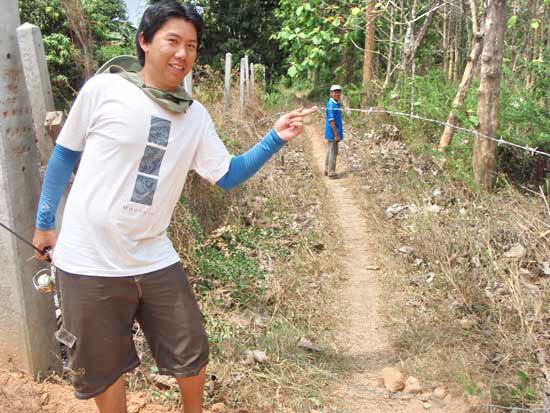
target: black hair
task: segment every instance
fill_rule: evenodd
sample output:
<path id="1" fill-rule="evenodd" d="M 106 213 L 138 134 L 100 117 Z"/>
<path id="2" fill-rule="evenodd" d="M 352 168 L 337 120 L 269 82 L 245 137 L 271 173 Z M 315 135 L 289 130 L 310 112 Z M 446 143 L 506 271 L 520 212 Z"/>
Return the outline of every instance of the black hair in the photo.
<path id="1" fill-rule="evenodd" d="M 175 0 L 162 0 L 153 4 L 146 9 L 141 19 L 136 35 L 137 56 L 142 67 L 145 65 L 145 54 L 139 43 L 139 36 L 143 33 L 143 39 L 146 43 L 150 43 L 156 33 L 166 22 L 169 18 L 181 18 L 188 22 L 193 24 L 197 33 L 197 38 L 199 46 L 204 25 L 202 18 L 193 4 L 189 3 L 181 3 Z"/>

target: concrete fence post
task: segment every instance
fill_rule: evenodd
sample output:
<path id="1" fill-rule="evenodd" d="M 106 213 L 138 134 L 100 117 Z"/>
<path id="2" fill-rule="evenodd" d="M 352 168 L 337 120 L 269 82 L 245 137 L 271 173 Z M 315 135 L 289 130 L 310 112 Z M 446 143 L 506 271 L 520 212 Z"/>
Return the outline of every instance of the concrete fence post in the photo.
<path id="1" fill-rule="evenodd" d="M 25 79 L 26 87 L 30 102 L 37 145 L 41 164 L 46 165 L 51 155 L 53 148 L 53 142 L 46 132 L 44 125 L 45 117 L 47 112 L 55 111 L 52 89 L 46 61 L 42 37 L 40 29 L 36 26 L 29 23 L 25 23 L 16 29 L 16 31 Z"/>
<path id="2" fill-rule="evenodd" d="M 255 91 L 254 89 L 255 87 L 255 81 L 254 68 L 254 64 L 250 63 L 250 84 L 251 96 L 253 96 Z"/>
<path id="3" fill-rule="evenodd" d="M 232 56 L 232 54 L 228 52 L 225 56 L 225 76 L 224 101 L 224 105 L 225 111 L 229 111 L 230 101 L 231 78 Z"/>
<path id="4" fill-rule="evenodd" d="M 184 88 L 191 98 L 193 97 L 193 72 L 191 71 L 185 76 L 184 81 Z"/>
<path id="5" fill-rule="evenodd" d="M 245 58 L 245 65 L 244 63 L 245 69 L 245 73 L 246 91 L 246 102 L 249 103 L 250 101 L 250 83 L 249 60 L 248 55 L 245 55 L 244 60 Z"/>
<path id="6" fill-rule="evenodd" d="M 33 129 L 33 122 L 16 35 L 16 30 L 20 23 L 17 0 L 5 0 L 0 15 L 0 126 L 0 221 L 28 240 L 32 239 L 35 213 L 39 192 L 38 160 Z M 54 338 L 56 324 L 52 294 L 37 293 L 32 284 L 32 275 L 44 265 L 35 260 L 28 260 L 34 250 L 0 227 L 0 261 L 3 267 L 0 276 L 0 366 L 24 370 L 34 375 L 47 374 L 51 371 L 60 369 L 58 346 Z"/>
<path id="7" fill-rule="evenodd" d="M 245 89 L 244 91 L 245 85 L 245 59 L 243 56 L 240 61 L 240 108 L 241 112 L 243 111 L 244 103 L 245 95 L 244 97 Z"/>

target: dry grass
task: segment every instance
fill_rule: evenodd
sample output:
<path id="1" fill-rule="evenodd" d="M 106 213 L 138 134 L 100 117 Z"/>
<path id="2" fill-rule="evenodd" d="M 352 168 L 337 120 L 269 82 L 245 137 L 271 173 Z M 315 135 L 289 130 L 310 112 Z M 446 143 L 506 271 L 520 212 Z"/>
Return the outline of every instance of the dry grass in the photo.
<path id="1" fill-rule="evenodd" d="M 493 194 L 483 195 L 471 192 L 463 185 L 448 178 L 435 159 L 427 155 L 412 154 L 401 140 L 397 128 L 379 126 L 373 129 L 355 129 L 343 152 L 353 172 L 356 194 L 368 211 L 376 216 L 381 225 L 380 240 L 389 251 L 395 251 L 389 263 L 394 270 L 388 282 L 388 298 L 394 305 L 388 314 L 394 335 L 394 343 L 408 371 L 436 382 L 447 383 L 487 401 L 508 406 L 542 407 L 545 389 L 550 378 L 544 376 L 550 362 L 550 277 L 544 273 L 543 262 L 550 262 L 550 213 L 548 196 L 532 193 L 523 193 L 513 188 L 504 188 Z M 416 205 L 417 212 L 399 214 L 389 220 L 384 213 L 391 204 Z M 525 253 L 518 257 L 506 257 L 518 244 L 525 248 Z M 399 249 L 404 246 L 413 248 L 413 253 L 400 253 Z"/>

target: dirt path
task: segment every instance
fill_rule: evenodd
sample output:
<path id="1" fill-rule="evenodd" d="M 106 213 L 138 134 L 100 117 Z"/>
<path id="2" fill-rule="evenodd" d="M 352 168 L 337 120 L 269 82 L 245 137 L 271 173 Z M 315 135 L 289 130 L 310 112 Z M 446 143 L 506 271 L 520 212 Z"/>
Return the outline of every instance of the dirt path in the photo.
<path id="1" fill-rule="evenodd" d="M 402 393 L 392 395 L 385 390 L 382 383 L 382 372 L 383 367 L 398 366 L 398 361 L 390 346 L 380 313 L 381 305 L 381 286 L 378 278 L 384 275 L 383 254 L 369 235 L 376 230 L 376 222 L 364 216 L 354 197 L 350 181 L 351 179 L 340 159 L 339 179 L 329 179 L 323 176 L 326 149 L 323 137 L 321 122 L 317 120 L 306 126 L 306 134 L 310 141 L 314 160 L 319 174 L 324 180 L 327 191 L 327 202 L 333 213 L 334 230 L 340 233 L 341 244 L 340 267 L 346 281 L 339 292 L 338 300 L 342 319 L 347 321 L 342 331 L 338 331 L 339 345 L 349 370 L 347 377 L 339 378 L 335 391 L 335 400 L 339 400 L 340 406 L 333 406 L 338 412 L 369 413 L 385 412 L 390 413 L 404 412 L 408 413 L 425 412 L 459 412 L 452 406 L 434 406 L 432 402 L 420 400 L 416 397 Z"/>

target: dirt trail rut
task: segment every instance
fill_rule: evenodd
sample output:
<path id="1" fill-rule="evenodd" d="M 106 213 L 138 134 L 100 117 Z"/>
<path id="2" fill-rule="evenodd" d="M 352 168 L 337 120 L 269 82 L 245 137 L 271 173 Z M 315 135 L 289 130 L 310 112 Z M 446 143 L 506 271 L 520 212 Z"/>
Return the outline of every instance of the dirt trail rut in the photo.
<path id="1" fill-rule="evenodd" d="M 407 400 L 405 394 L 390 395 L 381 384 L 381 371 L 384 367 L 398 366 L 398 361 L 390 346 L 380 313 L 382 305 L 379 279 L 384 273 L 383 260 L 377 259 L 382 253 L 370 235 L 376 228 L 376 223 L 363 214 L 353 194 L 349 178 L 340 160 L 339 179 L 329 179 L 323 176 L 326 149 L 320 121 L 316 120 L 306 125 L 306 135 L 310 142 L 315 165 L 326 186 L 327 202 L 333 216 L 334 230 L 340 233 L 341 242 L 340 267 L 345 280 L 338 294 L 339 310 L 346 324 L 338 334 L 338 345 L 349 368 L 349 374 L 345 377 L 339 377 L 334 396 L 340 405 L 332 406 L 337 412 L 370 413 L 414 413 L 427 411 L 423 402 L 415 398 Z M 455 411 L 446 409 L 443 410 L 434 406 L 428 411 L 435 412 Z"/>

